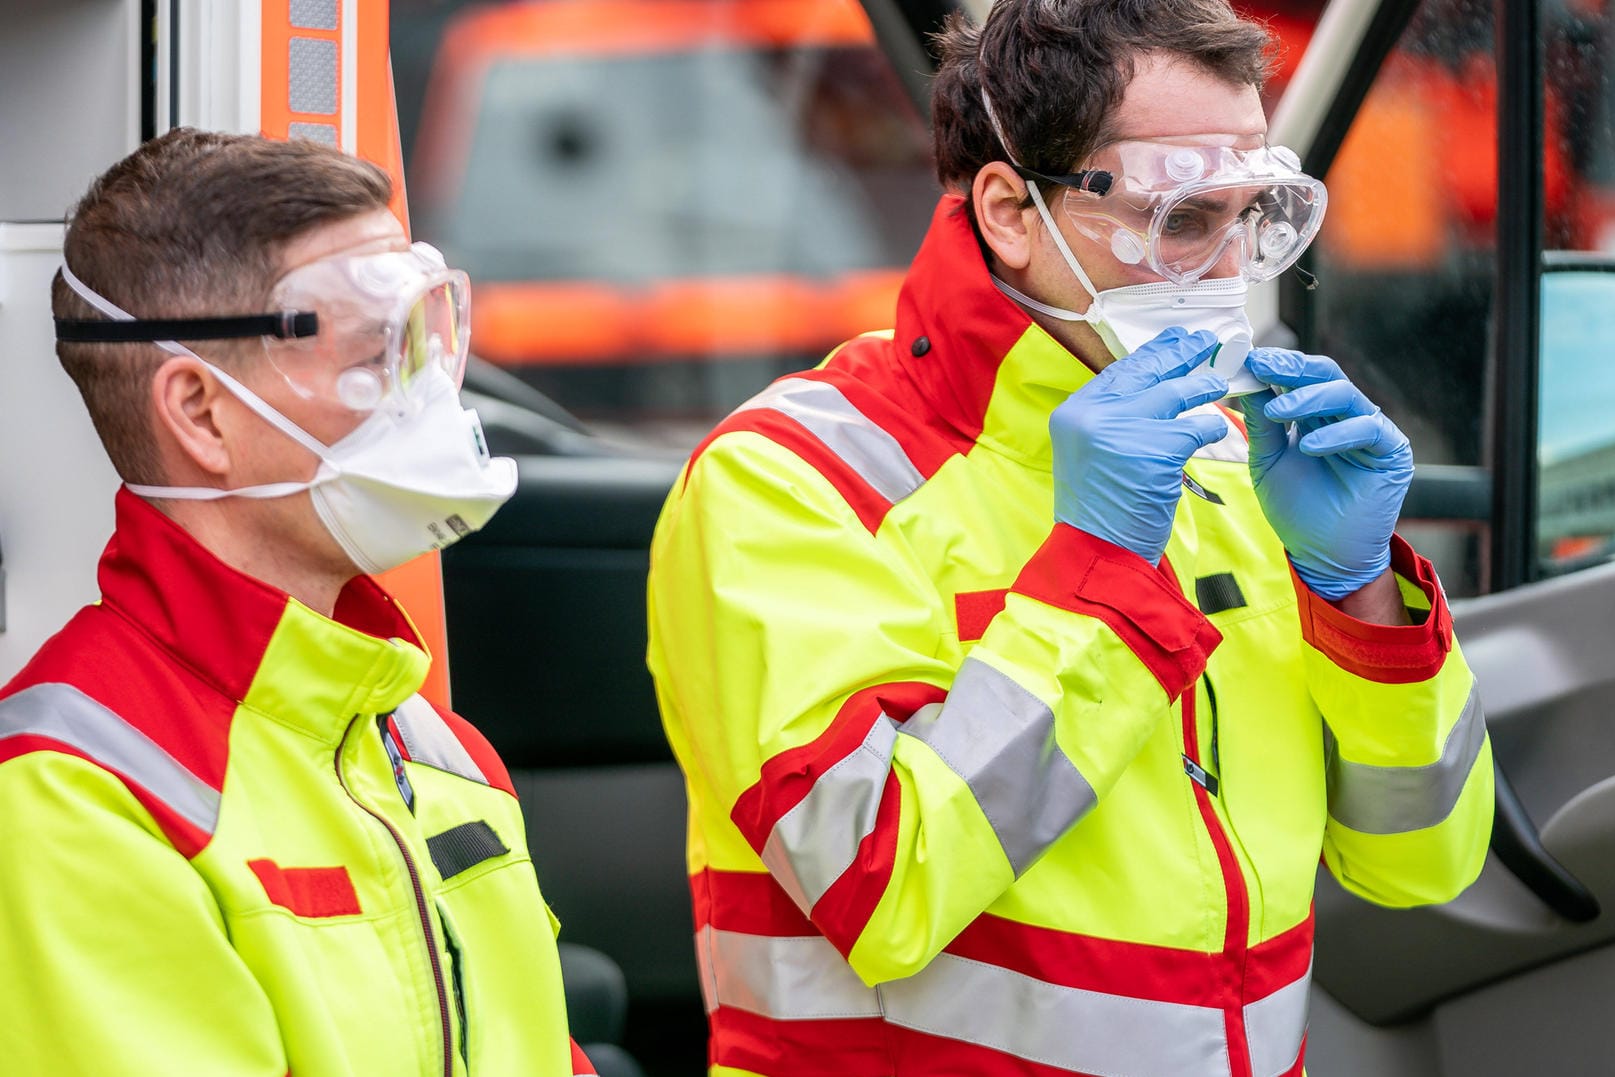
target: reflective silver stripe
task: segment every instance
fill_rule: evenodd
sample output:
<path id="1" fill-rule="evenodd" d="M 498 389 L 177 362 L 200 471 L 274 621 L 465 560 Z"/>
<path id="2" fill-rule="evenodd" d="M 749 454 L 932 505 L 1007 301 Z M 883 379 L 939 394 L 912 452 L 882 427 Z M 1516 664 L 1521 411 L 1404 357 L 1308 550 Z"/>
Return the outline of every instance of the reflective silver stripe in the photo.
<path id="1" fill-rule="evenodd" d="M 834 385 L 796 377 L 778 381 L 750 400 L 740 410 L 764 408 L 774 410 L 798 422 L 822 442 L 882 496 L 895 504 L 921 487 L 925 480 L 894 437 L 860 412 Z"/>
<path id="2" fill-rule="evenodd" d="M 31 734 L 50 738 L 79 750 L 108 769 L 116 771 L 154 795 L 179 816 L 211 836 L 217 824 L 221 795 L 145 734 L 74 686 L 56 682 L 34 685 L 0 701 L 0 738 Z"/>
<path id="3" fill-rule="evenodd" d="M 1310 962 L 1306 974 L 1265 998 L 1245 1006 L 1244 1021 L 1252 1063 L 1253 1077 L 1279 1077 L 1292 1069 L 1299 1057 L 1307 1026 L 1308 998 L 1311 970 Z"/>
<path id="4" fill-rule="evenodd" d="M 806 913 L 854 861 L 861 841 L 875 828 L 877 813 L 890 768 L 897 732 L 892 720 L 881 714 L 860 746 L 818 777 L 808 795 L 776 823 L 760 856 L 772 874 Z"/>
<path id="5" fill-rule="evenodd" d="M 998 966 L 943 953 L 911 977 L 867 989 L 829 942 L 817 936 L 776 938 L 708 928 L 698 931 L 696 942 L 708 1013 L 722 1004 L 781 1021 L 881 1016 L 894 1025 L 991 1048 L 1020 1058 L 1086 1073 L 1134 1077 L 1230 1077 L 1224 1012 L 1218 1008 L 1155 1001 L 1057 985 Z M 1255 1077 L 1276 1077 L 1295 1064 L 1306 1028 L 1308 974 L 1244 1009 Z"/>
<path id="6" fill-rule="evenodd" d="M 1230 1072 L 1223 1011 L 1217 1008 L 1165 1003 L 1060 986 L 1006 969 L 942 953 L 917 975 L 882 985 L 880 995 L 886 1019 L 893 1024 L 1002 1051 L 1028 1060 L 1087 1073 L 1134 1077 L 1227 1077 Z"/>
<path id="7" fill-rule="evenodd" d="M 1047 704 L 1005 674 L 980 659 L 965 659 L 943 705 L 921 708 L 899 730 L 925 743 L 968 784 L 1018 877 L 1097 800 L 1093 788 L 1055 742 L 1054 716 Z"/>
<path id="8" fill-rule="evenodd" d="M 289 124 L 287 139 L 305 139 L 335 146 L 338 140 L 337 129 L 334 125 L 298 122 Z"/>
<path id="9" fill-rule="evenodd" d="M 877 992 L 863 984 L 830 943 L 820 936 L 768 937 L 718 930 L 708 925 L 696 935 L 698 962 L 704 969 L 707 1013 L 722 1005 L 784 1021 L 881 1016 Z"/>
<path id="10" fill-rule="evenodd" d="M 419 695 L 412 695 L 395 709 L 394 720 L 409 757 L 413 761 L 487 785 L 489 780 L 471 758 L 457 737 L 431 705 Z"/>
<path id="11" fill-rule="evenodd" d="M 289 22 L 293 28 L 336 30 L 338 26 L 337 19 L 337 0 L 290 0 L 289 9 Z"/>
<path id="12" fill-rule="evenodd" d="M 338 44 L 334 41 L 305 37 L 292 37 L 289 41 L 288 72 L 288 110 L 297 113 L 325 115 L 335 115 L 337 111 L 338 79 Z"/>
<path id="13" fill-rule="evenodd" d="M 1353 830 L 1367 834 L 1393 834 L 1419 830 L 1440 824 L 1452 812 L 1485 741 L 1486 726 L 1476 686 L 1472 684 L 1464 709 L 1447 737 L 1440 760 L 1423 766 L 1398 767 L 1354 763 L 1341 758 L 1333 735 L 1326 729 L 1328 807 L 1331 817 Z"/>
<path id="14" fill-rule="evenodd" d="M 809 794 L 774 825 L 761 854 L 771 873 L 804 911 L 809 911 L 855 859 L 860 843 L 874 828 L 897 736 L 910 736 L 923 743 L 967 783 L 1018 877 L 1097 800 L 1093 788 L 1054 742 L 1054 715 L 1046 704 L 1003 673 L 979 659 L 965 659 L 944 703 L 922 707 L 899 728 L 884 714 L 875 722 L 861 745 L 818 778 Z"/>

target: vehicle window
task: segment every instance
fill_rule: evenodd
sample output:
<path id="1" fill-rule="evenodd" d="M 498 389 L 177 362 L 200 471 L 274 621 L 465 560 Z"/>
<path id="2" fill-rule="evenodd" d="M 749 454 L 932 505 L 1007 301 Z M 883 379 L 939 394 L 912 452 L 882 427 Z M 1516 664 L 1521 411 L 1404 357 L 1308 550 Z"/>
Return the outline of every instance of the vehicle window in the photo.
<path id="1" fill-rule="evenodd" d="M 1603 3 L 1561 2 L 1544 5 L 1547 205 L 1539 362 L 1537 568 L 1545 576 L 1601 563 L 1615 557 L 1615 367 L 1609 360 L 1609 341 L 1615 338 L 1615 107 L 1615 21 Z"/>
<path id="2" fill-rule="evenodd" d="M 1615 365 L 1608 361 L 1609 343 L 1615 336 L 1615 258 L 1584 268 L 1551 265 L 1542 282 L 1541 384 L 1539 402 L 1539 510 L 1537 529 L 1539 566 L 1545 575 L 1608 561 L 1615 553 L 1615 379 Z"/>
<path id="3" fill-rule="evenodd" d="M 1310 256 L 1319 285 L 1305 297 L 1299 330 L 1304 348 L 1333 356 L 1411 438 L 1419 466 L 1482 465 L 1483 461 L 1489 321 L 1495 272 L 1497 90 L 1493 46 L 1493 9 L 1490 0 L 1423 0 L 1379 71 L 1325 179 L 1330 195 L 1327 219 Z M 1435 560 L 1452 595 L 1474 594 L 1484 578 L 1484 522 L 1434 525 L 1404 519 L 1400 530 Z"/>
<path id="4" fill-rule="evenodd" d="M 473 280 L 472 351 L 519 376 L 598 428 L 689 449 L 716 420 L 781 373 L 813 365 L 842 339 L 891 326 L 900 280 L 922 237 L 938 192 L 929 161 L 929 137 L 855 0 L 528 0 L 499 4 L 394 4 L 395 70 L 414 232 L 468 270 Z"/>

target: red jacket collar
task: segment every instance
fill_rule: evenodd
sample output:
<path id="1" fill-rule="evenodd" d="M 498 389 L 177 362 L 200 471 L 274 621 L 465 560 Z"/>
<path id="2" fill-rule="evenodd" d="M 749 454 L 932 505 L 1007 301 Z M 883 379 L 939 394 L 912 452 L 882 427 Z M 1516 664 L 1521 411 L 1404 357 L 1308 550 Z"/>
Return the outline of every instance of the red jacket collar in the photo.
<path id="1" fill-rule="evenodd" d="M 1093 374 L 995 286 L 961 196 L 948 194 L 940 200 L 927 233 L 899 294 L 894 345 L 897 360 L 940 418 L 971 441 L 982 437 L 989 402 L 998 394 L 1004 428 L 986 433 L 986 440 L 1010 454 L 1047 467 L 1047 415 Z"/>
<path id="2" fill-rule="evenodd" d="M 281 591 L 222 562 L 177 524 L 125 488 L 116 493 L 116 527 L 99 564 L 98 579 L 104 603 L 236 701 L 245 696 L 272 636 L 292 599 Z M 334 620 L 350 629 L 380 639 L 399 638 L 425 649 L 414 628 L 392 598 L 368 577 L 359 576 L 339 596 Z"/>

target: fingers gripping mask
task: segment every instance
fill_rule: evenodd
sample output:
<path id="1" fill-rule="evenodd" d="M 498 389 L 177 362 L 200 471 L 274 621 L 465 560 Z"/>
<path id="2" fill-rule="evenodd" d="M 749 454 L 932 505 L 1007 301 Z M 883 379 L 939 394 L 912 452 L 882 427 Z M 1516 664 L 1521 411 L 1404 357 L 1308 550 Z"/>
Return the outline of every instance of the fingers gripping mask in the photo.
<path id="1" fill-rule="evenodd" d="M 1229 381 L 1229 397 L 1249 394 L 1267 387 L 1245 368 L 1245 359 L 1253 344 L 1253 333 L 1246 309 L 1248 285 L 1241 277 L 1219 278 L 1183 285 L 1162 282 L 1128 286 L 1094 292 L 1088 312 L 1080 314 L 1036 301 L 995 277 L 993 282 L 1000 290 L 1029 308 L 1062 320 L 1088 322 L 1117 359 L 1133 352 L 1168 328 L 1181 327 L 1190 331 L 1205 330 L 1215 334 L 1221 346 L 1206 365 Z"/>

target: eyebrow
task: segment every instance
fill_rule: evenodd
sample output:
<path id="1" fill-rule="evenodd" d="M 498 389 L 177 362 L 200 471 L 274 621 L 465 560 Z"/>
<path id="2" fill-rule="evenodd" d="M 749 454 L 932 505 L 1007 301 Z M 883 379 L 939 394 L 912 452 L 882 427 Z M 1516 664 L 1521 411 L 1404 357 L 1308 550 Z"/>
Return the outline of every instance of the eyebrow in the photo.
<path id="1" fill-rule="evenodd" d="M 1196 209 L 1216 213 L 1226 211 L 1232 201 L 1227 198 L 1216 198 L 1207 193 L 1183 200 L 1180 205 L 1188 206 Z"/>

